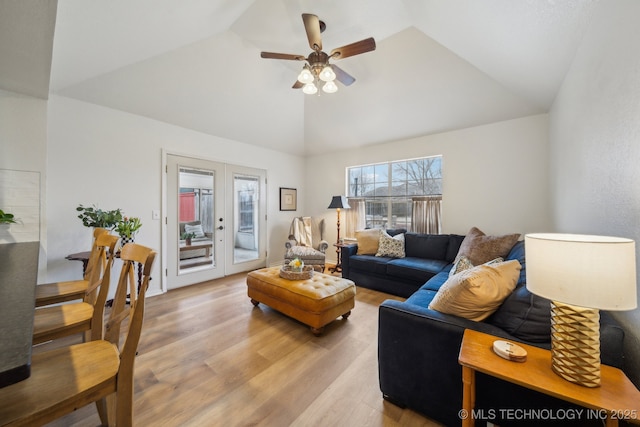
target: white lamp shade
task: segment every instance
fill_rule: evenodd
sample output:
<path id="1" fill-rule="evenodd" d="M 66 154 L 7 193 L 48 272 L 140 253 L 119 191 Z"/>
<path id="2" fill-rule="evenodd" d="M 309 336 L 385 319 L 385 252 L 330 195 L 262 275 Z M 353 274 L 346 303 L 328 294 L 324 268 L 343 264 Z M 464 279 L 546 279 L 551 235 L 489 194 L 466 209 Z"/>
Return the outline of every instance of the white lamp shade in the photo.
<path id="1" fill-rule="evenodd" d="M 314 81 L 314 77 L 308 68 L 305 67 L 300 73 L 298 77 L 298 81 L 304 84 L 306 84 L 310 83 Z"/>
<path id="2" fill-rule="evenodd" d="M 316 86 L 312 83 L 307 83 L 309 84 L 305 84 L 303 88 L 303 92 L 306 94 L 313 94 L 317 93 L 318 90 Z"/>
<path id="3" fill-rule="evenodd" d="M 610 310 L 630 310 L 637 307 L 636 269 L 635 241 L 628 239 L 615 237 L 569 234 L 537 233 L 525 235 L 527 288 L 533 293 L 551 300 L 582 307 Z"/>
<path id="4" fill-rule="evenodd" d="M 333 93 L 337 92 L 338 88 L 336 84 L 332 81 L 327 81 L 323 86 L 323 91 L 327 93 Z"/>
<path id="5" fill-rule="evenodd" d="M 319 75 L 319 78 L 324 81 L 327 82 L 335 80 L 336 76 L 336 75 L 331 66 L 327 64 L 321 71 Z"/>

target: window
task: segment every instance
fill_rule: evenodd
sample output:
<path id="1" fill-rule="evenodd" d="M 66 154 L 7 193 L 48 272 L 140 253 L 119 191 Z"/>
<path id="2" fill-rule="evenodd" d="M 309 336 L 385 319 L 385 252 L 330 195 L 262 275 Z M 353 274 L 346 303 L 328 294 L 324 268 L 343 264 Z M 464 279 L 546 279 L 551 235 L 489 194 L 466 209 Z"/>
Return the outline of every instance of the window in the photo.
<path id="1" fill-rule="evenodd" d="M 433 156 L 424 158 L 398 161 L 369 165 L 356 166 L 347 168 L 348 187 L 347 191 L 348 197 L 365 199 L 365 220 L 367 228 L 404 228 L 411 231 L 412 206 L 413 198 L 420 196 L 441 196 L 442 190 L 441 156 Z"/>

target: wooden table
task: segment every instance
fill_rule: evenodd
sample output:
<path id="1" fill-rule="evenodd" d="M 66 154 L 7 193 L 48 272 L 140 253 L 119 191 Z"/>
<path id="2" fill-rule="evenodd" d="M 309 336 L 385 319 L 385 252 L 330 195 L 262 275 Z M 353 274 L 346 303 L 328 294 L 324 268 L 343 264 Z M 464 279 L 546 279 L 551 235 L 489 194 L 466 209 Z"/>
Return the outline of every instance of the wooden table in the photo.
<path id="1" fill-rule="evenodd" d="M 504 359 L 495 354 L 492 348 L 493 342 L 500 338 L 468 329 L 464 333 L 458 361 L 462 366 L 463 390 L 463 408 L 460 412 L 463 426 L 474 426 L 473 412 L 475 401 L 475 375 L 476 371 L 576 404 L 588 408 L 584 414 L 591 419 L 606 419 L 606 426 L 617 426 L 619 418 L 634 423 L 640 423 L 640 393 L 621 370 L 607 365 L 601 365 L 601 386 L 594 388 L 585 387 L 566 381 L 551 370 L 551 354 L 549 350 L 517 343 L 527 351 L 527 360 L 523 363 L 515 362 Z"/>
<path id="2" fill-rule="evenodd" d="M 68 260 L 81 261 L 83 264 L 82 278 L 83 276 L 84 278 L 86 271 L 91 252 L 89 251 L 84 251 L 86 252 L 81 252 L 68 255 L 64 258 Z"/>
<path id="3" fill-rule="evenodd" d="M 205 257 L 208 258 L 210 257 L 212 247 L 213 243 L 212 241 L 206 241 L 208 242 L 204 242 L 192 243 L 191 245 L 181 244 L 179 246 L 179 251 L 181 252 L 194 250 L 205 249 Z"/>
<path id="4" fill-rule="evenodd" d="M 91 253 L 90 251 L 84 251 L 86 252 L 81 252 L 67 255 L 64 259 L 76 261 L 81 261 L 83 264 L 83 278 L 85 274 Z M 142 283 L 143 270 L 143 266 L 139 262 L 137 271 L 138 279 L 138 292 Z M 106 302 L 106 306 L 111 306 L 114 300 L 110 299 Z M 118 250 L 115 255 L 116 259 L 120 257 L 120 251 Z"/>

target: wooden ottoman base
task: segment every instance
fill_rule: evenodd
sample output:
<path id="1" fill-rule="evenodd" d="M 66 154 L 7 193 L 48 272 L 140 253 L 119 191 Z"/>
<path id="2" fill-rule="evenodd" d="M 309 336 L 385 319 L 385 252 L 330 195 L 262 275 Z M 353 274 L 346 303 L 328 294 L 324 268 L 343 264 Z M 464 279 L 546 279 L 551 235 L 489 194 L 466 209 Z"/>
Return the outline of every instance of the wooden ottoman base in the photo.
<path id="1" fill-rule="evenodd" d="M 287 280 L 279 276 L 280 267 L 271 267 L 250 272 L 247 277 L 248 296 L 255 306 L 262 303 L 309 326 L 315 335 L 321 335 L 325 326 L 341 315 L 346 320 L 354 307 L 356 290 L 354 282 L 341 278 L 316 272 L 309 280 Z"/>

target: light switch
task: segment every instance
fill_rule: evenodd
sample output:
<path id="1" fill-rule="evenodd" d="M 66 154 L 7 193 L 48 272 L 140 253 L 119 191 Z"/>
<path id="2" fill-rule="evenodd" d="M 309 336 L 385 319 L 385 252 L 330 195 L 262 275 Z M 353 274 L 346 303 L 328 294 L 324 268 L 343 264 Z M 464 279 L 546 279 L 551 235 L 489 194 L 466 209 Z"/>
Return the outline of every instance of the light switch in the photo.
<path id="1" fill-rule="evenodd" d="M 152 219 L 155 220 L 160 220 L 160 210 L 152 210 Z"/>

